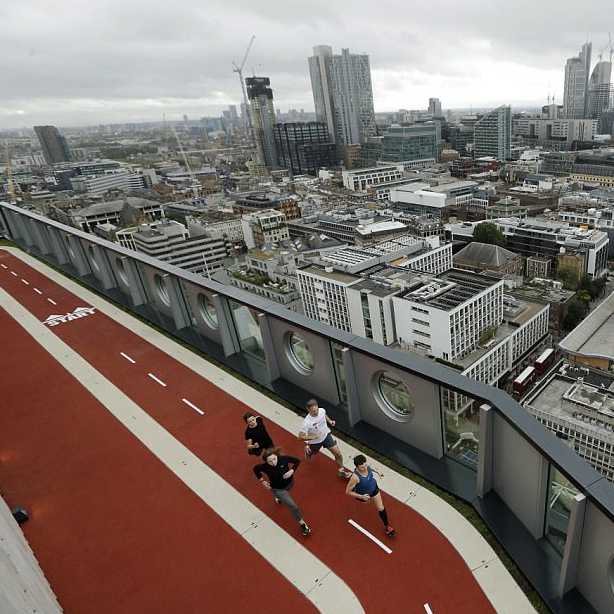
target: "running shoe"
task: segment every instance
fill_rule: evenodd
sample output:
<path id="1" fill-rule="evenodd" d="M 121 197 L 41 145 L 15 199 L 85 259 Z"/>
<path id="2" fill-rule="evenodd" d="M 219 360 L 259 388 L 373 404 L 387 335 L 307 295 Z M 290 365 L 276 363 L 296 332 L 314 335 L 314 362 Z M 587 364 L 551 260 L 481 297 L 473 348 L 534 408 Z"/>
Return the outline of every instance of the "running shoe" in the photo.
<path id="1" fill-rule="evenodd" d="M 393 537 L 396 533 L 396 531 L 391 526 L 387 526 L 385 529 L 386 535 L 389 537 Z"/>
<path id="2" fill-rule="evenodd" d="M 277 497 L 274 497 L 274 502 L 277 504 L 281 504 L 281 499 Z"/>
<path id="3" fill-rule="evenodd" d="M 352 472 L 349 469 L 345 468 L 340 468 L 338 471 L 338 476 L 343 478 L 348 479 L 352 476 Z"/>
<path id="4" fill-rule="evenodd" d="M 311 531 L 310 527 L 308 525 L 304 524 L 302 524 L 301 527 L 301 531 L 303 535 L 303 536 L 307 537 L 306 536 L 310 535 Z"/>

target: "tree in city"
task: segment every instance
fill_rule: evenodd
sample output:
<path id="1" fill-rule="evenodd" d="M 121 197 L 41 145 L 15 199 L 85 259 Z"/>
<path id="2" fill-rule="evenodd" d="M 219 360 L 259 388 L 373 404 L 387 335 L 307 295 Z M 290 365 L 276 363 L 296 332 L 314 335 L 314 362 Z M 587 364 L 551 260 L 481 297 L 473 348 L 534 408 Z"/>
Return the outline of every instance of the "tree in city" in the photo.
<path id="1" fill-rule="evenodd" d="M 578 273 L 576 269 L 572 267 L 568 266 L 561 266 L 558 268 L 557 275 L 559 280 L 562 281 L 564 288 L 570 290 L 576 290 L 578 287 Z"/>
<path id="2" fill-rule="evenodd" d="M 496 224 L 489 222 L 484 222 L 474 226 L 473 236 L 474 240 L 478 242 L 496 245 L 505 245 L 505 238 L 503 233 Z"/>
<path id="3" fill-rule="evenodd" d="M 569 331 L 576 327 L 582 320 L 585 316 L 588 309 L 586 304 L 575 298 L 569 305 L 568 309 L 563 321 L 563 328 L 567 331 Z"/>

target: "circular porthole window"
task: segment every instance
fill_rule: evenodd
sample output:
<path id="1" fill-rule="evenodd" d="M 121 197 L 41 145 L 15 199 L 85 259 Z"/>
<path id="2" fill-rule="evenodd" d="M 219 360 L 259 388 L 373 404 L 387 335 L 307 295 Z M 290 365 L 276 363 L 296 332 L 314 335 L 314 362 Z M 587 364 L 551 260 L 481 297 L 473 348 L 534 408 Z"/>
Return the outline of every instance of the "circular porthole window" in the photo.
<path id="1" fill-rule="evenodd" d="M 128 275 L 127 274 L 126 267 L 123 260 L 119 257 L 115 259 L 116 265 L 116 271 L 120 280 L 125 286 L 129 285 Z"/>
<path id="2" fill-rule="evenodd" d="M 414 405 L 411 393 L 407 385 L 389 372 L 381 372 L 374 377 L 373 387 L 376 400 L 385 413 L 390 417 L 399 421 L 408 421 L 412 418 L 414 411 Z"/>
<path id="3" fill-rule="evenodd" d="M 206 325 L 213 329 L 218 329 L 218 321 L 217 312 L 214 304 L 210 297 L 204 294 L 198 294 L 198 305 L 200 314 L 202 319 Z"/>
<path id="4" fill-rule="evenodd" d="M 154 281 L 157 293 L 159 298 L 164 305 L 170 306 L 170 299 L 168 291 L 164 280 L 161 275 L 157 274 L 154 277 Z"/>
<path id="5" fill-rule="evenodd" d="M 286 337 L 286 346 L 288 357 L 295 368 L 302 374 L 309 374 L 313 371 L 314 365 L 314 357 L 309 347 L 304 338 L 295 332 L 291 332 Z"/>
<path id="6" fill-rule="evenodd" d="M 88 247 L 89 260 L 90 260 L 92 267 L 96 272 L 100 272 L 100 266 L 98 262 L 95 249 L 93 245 L 89 244 Z"/>

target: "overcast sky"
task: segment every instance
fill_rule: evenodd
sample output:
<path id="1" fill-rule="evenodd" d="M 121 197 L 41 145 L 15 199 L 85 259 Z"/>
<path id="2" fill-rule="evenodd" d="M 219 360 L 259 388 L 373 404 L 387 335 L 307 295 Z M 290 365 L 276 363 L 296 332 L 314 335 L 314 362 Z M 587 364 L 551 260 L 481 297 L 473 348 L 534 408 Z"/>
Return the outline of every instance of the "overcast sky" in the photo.
<path id="1" fill-rule="evenodd" d="M 370 54 L 375 111 L 426 108 L 428 96 L 440 97 L 444 108 L 494 106 L 501 103 L 532 105 L 544 103 L 549 91 L 562 103 L 564 59 L 577 53 L 588 36 L 593 43 L 593 59 L 608 44 L 607 17 L 612 15 L 613 0 L 489 0 L 343 0 L 180 0 L 172 3 L 143 0 L 0 0 L 0 129 L 48 123 L 66 126 L 140 120 L 180 119 L 184 113 L 193 118 L 218 114 L 225 105 L 240 102 L 240 86 L 230 62 L 240 60 L 252 34 L 257 35 L 245 71 L 271 77 L 276 107 L 284 111 L 291 107 L 314 110 L 306 60 L 315 44 L 328 44 Z"/>

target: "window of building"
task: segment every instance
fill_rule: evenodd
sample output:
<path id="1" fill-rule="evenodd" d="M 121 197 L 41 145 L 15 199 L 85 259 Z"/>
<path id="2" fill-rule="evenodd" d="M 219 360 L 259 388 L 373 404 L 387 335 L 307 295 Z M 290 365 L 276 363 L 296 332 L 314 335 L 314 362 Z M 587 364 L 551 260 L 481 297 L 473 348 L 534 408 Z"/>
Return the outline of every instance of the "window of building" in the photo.
<path id="1" fill-rule="evenodd" d="M 552 465 L 550 465 L 547 502 L 545 535 L 548 540 L 559 553 L 562 557 L 564 551 L 567 535 L 569 520 L 575 497 L 578 493 L 577 488 L 557 469 Z"/>
<path id="2" fill-rule="evenodd" d="M 309 374 L 313 372 L 314 364 L 314 357 L 306 341 L 302 336 L 295 332 L 291 332 L 286 337 L 286 343 L 287 353 L 290 359 L 291 364 L 300 372 L 303 374 Z"/>
<path id="3" fill-rule="evenodd" d="M 217 329 L 219 325 L 217 313 L 214 303 L 208 295 L 202 294 L 198 294 L 198 306 L 200 315 L 205 324 L 212 329 Z"/>
<path id="4" fill-rule="evenodd" d="M 414 405 L 411 392 L 406 384 L 389 372 L 381 372 L 375 376 L 375 395 L 381 408 L 392 418 L 404 422 L 410 420 L 413 415 L 414 409 Z"/>
<path id="5" fill-rule="evenodd" d="M 161 302 L 166 306 L 170 306 L 170 298 L 166 284 L 162 276 L 158 274 L 154 274 L 154 282 L 156 291 Z"/>

